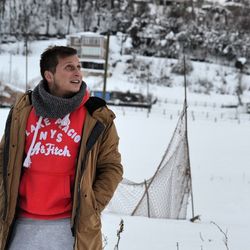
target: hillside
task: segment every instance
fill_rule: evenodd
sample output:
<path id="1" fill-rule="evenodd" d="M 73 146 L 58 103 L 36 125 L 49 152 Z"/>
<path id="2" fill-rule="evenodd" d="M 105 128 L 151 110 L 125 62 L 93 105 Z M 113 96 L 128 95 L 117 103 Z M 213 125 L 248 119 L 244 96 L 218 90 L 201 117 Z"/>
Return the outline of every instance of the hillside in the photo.
<path id="1" fill-rule="evenodd" d="M 249 150 L 250 146 L 249 113 L 237 118 L 235 110 L 222 109 L 221 104 L 237 101 L 236 97 L 231 95 L 220 95 L 212 93 L 209 95 L 192 93 L 188 91 L 188 98 L 189 103 L 188 112 L 188 129 L 194 198 L 195 215 L 200 215 L 201 219 L 192 224 L 189 220 L 192 216 L 190 202 L 188 209 L 187 220 L 172 220 L 125 216 L 121 214 L 111 214 L 106 212 L 102 213 L 102 222 L 103 234 L 107 244 L 104 250 L 113 250 L 117 240 L 117 231 L 119 227 L 120 220 L 124 219 L 124 231 L 121 235 L 119 250 L 161 250 L 170 249 L 177 250 L 221 250 L 225 249 L 236 250 L 248 250 L 250 243 L 248 235 L 250 230 L 250 218 L 249 214 L 250 206 L 249 198 L 250 194 L 250 172 L 249 165 L 250 157 Z M 172 135 L 182 107 L 183 95 L 183 86 L 169 87 L 150 84 L 150 89 L 159 100 L 153 107 L 150 113 L 146 110 L 135 108 L 111 107 L 116 115 L 115 121 L 120 139 L 120 148 L 124 170 L 124 177 L 135 182 L 140 182 L 151 177 L 155 171 L 166 149 Z M 113 70 L 112 78 L 108 82 L 109 89 L 139 90 L 140 83 L 129 82 L 122 73 L 124 69 L 122 63 Z M 37 75 L 36 63 L 39 57 L 39 53 L 49 44 L 39 43 L 34 43 L 33 67 L 29 74 Z M 0 109 L 0 138 L 3 134 L 5 123 L 9 109 Z M 97 79 L 89 78 L 85 80 L 93 89 Z M 221 70 L 220 66 L 212 65 L 207 75 L 212 74 L 211 69 Z M 21 58 L 19 58 L 19 68 L 22 64 Z M 0 61 L 8 60 L 8 55 Z M 205 74 L 200 68 L 199 74 Z M 53 41 L 58 44 L 64 41 Z M 181 77 L 178 82 L 181 86 Z M 172 76 L 174 81 L 178 79 Z M 204 65 L 199 63 L 193 65 Z"/>
<path id="2" fill-rule="evenodd" d="M 151 93 L 157 100 L 150 111 L 145 109 L 110 106 L 116 115 L 115 121 L 120 139 L 119 149 L 121 152 L 125 178 L 137 182 L 142 182 L 153 175 L 167 147 L 181 112 L 184 98 L 184 76 L 178 72 L 183 71 L 183 54 L 191 71 L 187 74 L 188 122 L 188 131 L 195 215 L 199 215 L 201 219 L 192 224 L 189 220 L 192 216 L 190 199 L 186 220 L 174 220 L 127 216 L 120 213 L 112 214 L 105 211 L 102 215 L 102 225 L 105 250 L 114 250 L 120 221 L 124 219 L 124 231 L 121 235 L 119 250 L 248 250 L 250 245 L 249 235 L 250 229 L 250 170 L 249 165 L 250 131 L 249 127 L 250 117 L 245 105 L 250 101 L 250 86 L 249 63 L 250 46 L 249 31 L 249 0 L 244 0 L 236 4 L 226 0 L 194 1 L 195 20 L 193 19 L 191 6 L 167 6 L 149 3 L 140 9 L 129 0 L 115 1 L 102 1 L 50 0 L 42 2 L 30 0 L 26 1 L 12 0 L 0 3 L 0 39 L 4 43 L 0 43 L 0 100 L 7 104 L 12 103 L 16 96 L 13 92 L 25 91 L 25 88 L 32 88 L 40 81 L 39 62 L 40 54 L 50 45 L 66 45 L 65 34 L 78 31 L 93 30 L 100 32 L 112 31 L 107 86 L 108 91 L 136 92 L 146 94 Z M 102 90 L 104 78 L 89 76 L 84 78 L 90 90 Z M 0 138 L 2 137 L 9 108 L 0 108 Z M 247 59 L 246 67 L 241 71 L 235 67 L 236 58 Z M 28 40 L 28 58 L 25 57 L 25 32 Z M 240 98 L 244 105 L 238 106 Z"/>
<path id="3" fill-rule="evenodd" d="M 121 37 L 117 36 L 111 36 L 109 67 L 110 76 L 107 80 L 107 90 L 112 91 L 116 90 L 138 92 L 146 95 L 148 91 L 152 96 L 157 96 L 159 101 L 178 102 L 182 102 L 183 98 L 183 92 L 184 78 L 182 74 L 172 72 L 175 66 L 182 67 L 184 61 L 180 60 L 155 57 L 149 57 L 137 55 L 120 55 L 121 46 L 120 41 Z M 205 62 L 200 62 L 190 61 L 187 56 L 186 61 L 194 68 L 187 76 L 189 99 L 189 103 L 194 103 L 193 98 L 197 98 L 208 105 L 212 106 L 215 101 L 221 105 L 238 105 L 238 99 L 236 93 L 240 78 L 242 91 L 241 98 L 244 103 L 249 102 L 250 78 L 248 74 L 241 74 L 235 67 L 227 66 Z M 21 53 L 22 43 L 12 43 L 14 44 L 3 45 L 2 48 L 9 52 L 0 54 L 0 64 L 1 68 L 0 81 L 2 85 L 0 91 L 3 91 L 3 86 L 9 84 L 24 91 L 25 87 L 26 71 L 26 58 Z M 62 45 L 66 45 L 66 39 L 53 39 L 46 41 L 31 42 L 29 45 L 30 53 L 28 59 L 28 73 L 27 77 L 28 81 L 28 88 L 33 88 L 38 82 L 40 78 L 39 74 L 39 59 L 40 55 L 45 48 L 53 44 Z M 103 77 L 93 77 L 89 76 L 84 78 L 91 90 L 102 90 L 103 81 Z M 130 43 L 127 43 L 128 48 Z"/>

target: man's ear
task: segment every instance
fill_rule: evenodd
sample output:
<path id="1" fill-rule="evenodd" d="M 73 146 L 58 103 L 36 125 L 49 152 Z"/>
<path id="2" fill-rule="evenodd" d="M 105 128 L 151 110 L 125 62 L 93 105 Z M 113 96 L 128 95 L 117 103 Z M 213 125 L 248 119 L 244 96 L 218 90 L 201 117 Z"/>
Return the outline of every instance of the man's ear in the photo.
<path id="1" fill-rule="evenodd" d="M 53 78 L 53 73 L 47 70 L 44 72 L 44 76 L 48 83 L 52 82 Z"/>

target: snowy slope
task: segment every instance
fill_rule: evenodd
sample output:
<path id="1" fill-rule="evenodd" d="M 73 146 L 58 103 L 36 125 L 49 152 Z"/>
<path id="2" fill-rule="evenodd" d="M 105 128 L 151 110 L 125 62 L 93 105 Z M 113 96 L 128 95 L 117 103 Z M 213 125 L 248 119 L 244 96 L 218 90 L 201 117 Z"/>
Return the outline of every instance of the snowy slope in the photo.
<path id="1" fill-rule="evenodd" d="M 217 122 L 197 120 L 189 120 L 189 137 L 194 196 L 195 214 L 201 216 L 201 221 L 194 223 L 187 221 L 181 221 L 132 217 L 104 213 L 102 217 L 103 231 L 108 240 L 107 249 L 113 249 L 116 241 L 116 231 L 122 217 L 124 219 L 125 229 L 121 236 L 120 250 L 151 250 L 176 249 L 176 243 L 179 242 L 179 249 L 185 249 L 189 250 L 200 249 L 219 250 L 226 249 L 223 240 L 223 235 L 215 225 L 211 224 L 212 220 L 228 233 L 228 242 L 230 250 L 249 250 L 250 242 L 248 235 L 250 231 L 250 203 L 249 199 L 250 193 L 250 171 L 249 166 L 250 156 L 249 152 L 250 144 L 249 138 L 250 134 L 249 122 L 239 123 L 235 121 L 221 121 Z M 116 123 L 120 138 L 120 147 L 125 173 L 125 177 L 134 181 L 141 181 L 152 176 L 165 150 L 175 126 L 176 119 L 171 120 L 160 113 L 151 113 L 148 118 L 145 111 L 130 109 L 113 108 L 117 116 Z M 4 109 L 0 111 L 1 121 L 6 119 L 8 110 Z M 4 122 L 0 122 L 0 128 L 1 136 L 3 132 Z M 191 218 L 191 209 L 189 205 L 188 218 Z"/>
<path id="2" fill-rule="evenodd" d="M 158 219 L 151 219 L 139 217 L 133 217 L 103 213 L 102 217 L 103 233 L 107 238 L 107 245 L 104 249 L 113 250 L 117 240 L 116 234 L 121 218 L 124 219 L 124 231 L 121 235 L 119 250 L 162 250 L 166 249 L 195 250 L 220 250 L 227 249 L 223 241 L 224 235 L 212 221 L 216 223 L 228 235 L 228 250 L 250 250 L 250 241 L 249 237 L 250 227 L 250 170 L 249 166 L 250 158 L 249 150 L 250 146 L 250 118 L 248 114 L 237 114 L 236 110 L 226 110 L 221 108 L 221 104 L 225 103 L 229 104 L 237 102 L 236 97 L 231 95 L 222 96 L 214 93 L 210 95 L 200 95 L 188 92 L 189 108 L 189 138 L 191 165 L 192 171 L 195 215 L 201 215 L 201 220 L 196 222 Z M 120 139 L 120 150 L 122 154 L 122 160 L 124 167 L 124 177 L 134 181 L 141 181 L 152 176 L 167 146 L 176 124 L 179 112 L 182 106 L 183 96 L 182 77 L 175 77 L 173 81 L 179 81 L 178 87 L 171 88 L 155 85 L 150 85 L 150 89 L 159 101 L 153 108 L 150 114 L 141 109 L 112 107 L 116 114 L 116 123 Z M 127 78 L 123 73 L 124 68 L 121 63 L 113 73 L 113 77 L 108 80 L 108 88 L 113 89 L 138 91 L 144 89 L 145 85 L 134 82 L 128 82 Z M 61 40 L 32 43 L 34 53 L 29 60 L 30 66 L 29 79 L 39 78 L 38 62 L 40 53 L 51 43 L 62 44 L 66 41 Z M 221 66 L 211 65 L 209 69 L 201 64 L 195 64 L 195 69 L 201 76 L 214 78 L 216 71 L 221 71 Z M 16 68 L 19 73 L 18 79 L 25 79 L 24 57 L 12 56 L 14 70 L 14 61 L 17 60 Z M 0 109 L 0 136 L 2 136 L 8 109 Z M 8 62 L 9 55 L 0 55 L 0 64 L 3 72 L 8 75 L 8 64 L 2 61 Z M 101 87 L 101 79 L 87 78 L 86 80 L 91 89 Z M 118 57 L 115 52 L 120 48 L 113 47 L 113 56 L 115 61 Z M 188 207 L 188 219 L 191 218 L 191 205 Z M 236 80 L 232 76 L 232 87 Z M 195 75 L 190 75 L 188 79 L 195 78 Z"/>
<path id="3" fill-rule="evenodd" d="M 141 66 L 149 65 L 150 72 L 152 75 L 147 82 L 147 78 L 141 81 L 137 77 L 148 72 L 133 70 L 126 70 L 130 66 L 125 62 L 132 59 L 132 56 L 120 55 L 120 40 L 115 37 L 111 37 L 109 66 L 109 70 L 113 76 L 107 79 L 107 90 L 117 90 L 139 92 L 146 94 L 147 84 L 149 81 L 149 92 L 164 101 L 167 99 L 173 101 L 182 101 L 183 97 L 183 91 L 170 88 L 161 87 L 163 85 L 156 82 L 161 74 L 165 75 L 172 86 L 183 87 L 183 76 L 175 75 L 171 73 L 171 68 L 178 61 L 164 58 L 156 58 L 137 56 L 134 63 Z M 235 91 L 238 81 L 238 74 L 235 68 L 208 63 L 192 62 L 194 70 L 188 76 L 187 80 L 190 92 L 190 100 L 201 100 L 210 104 L 214 102 L 222 104 L 237 104 L 237 98 L 232 95 Z M 16 87 L 25 89 L 26 75 L 26 59 L 23 55 L 15 53 L 21 52 L 24 45 L 20 42 L 2 46 L 4 50 L 10 52 L 0 54 L 0 81 L 10 83 Z M 49 45 L 66 45 L 66 39 L 53 39 L 47 41 L 31 42 L 29 45 L 30 54 L 27 61 L 28 67 L 27 73 L 28 87 L 33 88 L 40 79 L 39 63 L 40 55 Z M 250 100 L 250 75 L 242 75 L 242 83 L 244 94 L 242 98 L 246 101 Z M 89 77 L 85 79 L 90 89 L 97 89 L 102 90 L 103 81 L 102 77 Z M 205 79 L 213 86 L 209 95 L 197 95 L 192 93 L 205 91 L 198 87 L 199 82 Z M 218 95 L 223 90 L 226 95 Z M 110 67 L 116 63 L 116 67 Z"/>

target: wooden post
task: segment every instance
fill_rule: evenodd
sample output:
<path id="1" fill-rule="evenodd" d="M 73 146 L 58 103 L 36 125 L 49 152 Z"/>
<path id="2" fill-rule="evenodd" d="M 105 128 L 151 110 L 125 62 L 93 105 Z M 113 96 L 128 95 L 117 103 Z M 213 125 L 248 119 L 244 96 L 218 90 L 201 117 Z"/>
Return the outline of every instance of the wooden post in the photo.
<path id="1" fill-rule="evenodd" d="M 11 86 L 12 80 L 12 52 L 10 52 L 9 67 L 9 83 Z"/>
<path id="2" fill-rule="evenodd" d="M 109 39 L 110 35 L 108 30 L 107 39 L 106 49 L 105 64 L 104 80 L 103 91 L 102 96 L 105 101 L 106 93 L 106 86 L 107 78 L 108 64 L 109 48 Z"/>
<path id="3" fill-rule="evenodd" d="M 145 191 L 147 196 L 147 206 L 148 214 L 148 218 L 150 218 L 150 204 L 149 203 L 150 199 L 149 201 L 149 196 L 147 184 L 146 180 L 144 180 L 145 187 Z"/>
<path id="4" fill-rule="evenodd" d="M 187 88 L 186 71 L 186 64 L 185 53 L 183 58 L 184 62 L 184 93 L 185 97 L 184 95 L 185 114 L 185 135 L 187 143 L 187 147 L 188 165 L 188 171 L 190 179 L 191 198 L 192 212 L 192 216 L 194 219 L 194 206 L 193 195 L 192 182 L 191 169 L 190 165 L 189 148 L 188 138 L 187 123 Z"/>

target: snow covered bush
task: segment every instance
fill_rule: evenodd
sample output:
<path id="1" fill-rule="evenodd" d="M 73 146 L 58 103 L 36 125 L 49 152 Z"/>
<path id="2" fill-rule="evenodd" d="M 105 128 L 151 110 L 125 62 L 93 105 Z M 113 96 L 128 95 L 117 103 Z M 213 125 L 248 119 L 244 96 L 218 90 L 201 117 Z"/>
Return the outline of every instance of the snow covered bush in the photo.
<path id="1" fill-rule="evenodd" d="M 193 67 L 191 61 L 186 58 L 185 61 L 185 67 L 184 64 L 184 58 L 185 57 L 181 56 L 176 64 L 172 67 L 171 71 L 174 73 L 182 75 L 184 75 L 184 73 L 189 74 L 191 71 L 192 73 Z"/>
<path id="2" fill-rule="evenodd" d="M 193 92 L 198 93 L 207 94 L 209 95 L 213 88 L 213 85 L 211 81 L 210 81 L 206 78 L 199 78 L 195 83 L 189 86 L 189 89 Z"/>

